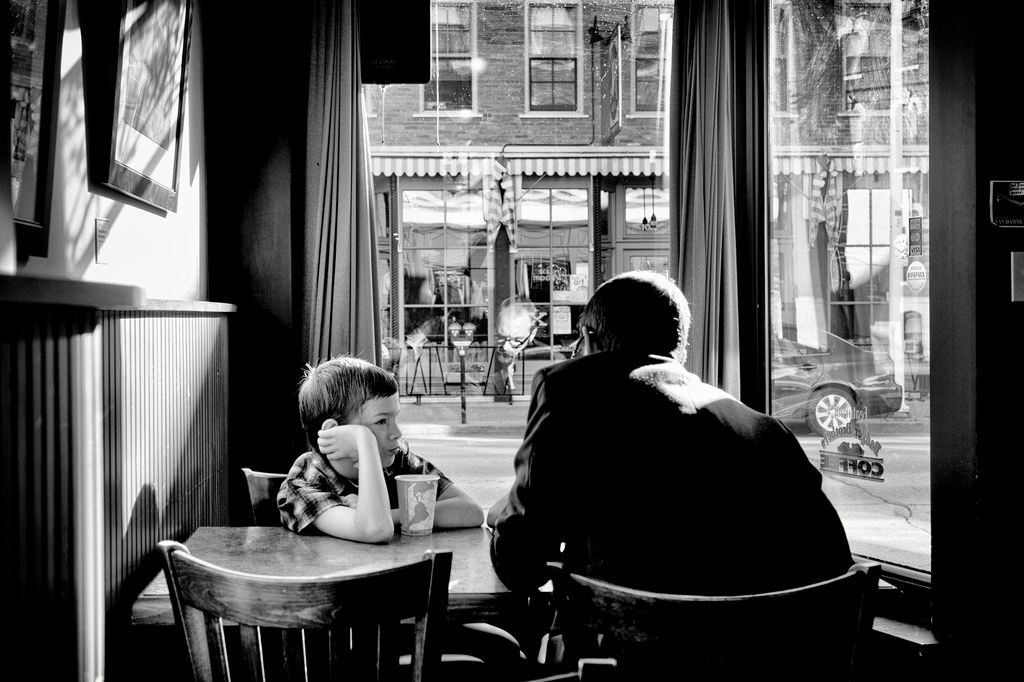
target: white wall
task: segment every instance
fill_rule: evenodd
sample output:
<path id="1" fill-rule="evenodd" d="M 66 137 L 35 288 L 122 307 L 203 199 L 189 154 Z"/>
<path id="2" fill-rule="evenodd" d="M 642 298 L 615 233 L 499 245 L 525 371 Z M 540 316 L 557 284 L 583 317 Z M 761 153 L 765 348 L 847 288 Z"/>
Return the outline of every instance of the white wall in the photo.
<path id="1" fill-rule="evenodd" d="M 83 0 L 69 0 L 62 50 L 61 79 L 58 101 L 55 170 L 48 258 L 31 257 L 18 271 L 19 275 L 65 278 L 141 286 L 152 299 L 207 300 L 207 235 L 204 141 L 202 123 L 202 48 L 200 39 L 200 16 L 194 12 L 180 162 L 178 203 L 176 213 L 144 208 L 114 191 L 88 182 L 81 36 L 78 17 Z M 97 263 L 95 219 L 108 219 L 108 236 L 99 253 L 101 262 Z"/>

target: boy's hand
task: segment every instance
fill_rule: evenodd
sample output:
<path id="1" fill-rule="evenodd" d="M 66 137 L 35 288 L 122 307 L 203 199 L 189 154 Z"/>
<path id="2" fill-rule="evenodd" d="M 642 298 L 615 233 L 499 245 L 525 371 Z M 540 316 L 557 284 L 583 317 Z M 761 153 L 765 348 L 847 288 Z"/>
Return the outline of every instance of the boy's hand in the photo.
<path id="1" fill-rule="evenodd" d="M 317 445 L 320 451 L 330 461 L 346 459 L 352 459 L 357 467 L 359 462 L 358 445 L 358 438 L 363 431 L 372 434 L 367 427 L 356 424 L 338 425 L 334 419 L 328 419 L 323 423 L 322 428 L 318 433 Z"/>
<path id="2" fill-rule="evenodd" d="M 340 498 L 345 506 L 351 508 L 357 508 L 358 504 L 358 495 L 354 493 L 353 494 L 345 495 Z"/>

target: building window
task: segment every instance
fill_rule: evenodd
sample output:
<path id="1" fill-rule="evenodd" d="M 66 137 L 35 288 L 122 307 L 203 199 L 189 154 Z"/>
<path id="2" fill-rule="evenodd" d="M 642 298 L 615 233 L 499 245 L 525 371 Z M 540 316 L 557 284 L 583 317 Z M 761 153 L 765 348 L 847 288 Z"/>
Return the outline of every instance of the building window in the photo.
<path id="1" fill-rule="evenodd" d="M 578 111 L 578 33 L 579 8 L 575 6 L 544 5 L 531 5 L 529 9 L 528 30 L 529 111 Z"/>
<path id="2" fill-rule="evenodd" d="M 404 394 L 443 394 L 454 362 L 458 373 L 458 359 L 448 341 L 448 325 L 471 323 L 475 326 L 474 345 L 466 359 L 470 366 L 486 366 L 488 361 L 489 305 L 493 283 L 492 258 L 488 252 L 486 227 L 480 190 L 408 189 L 401 192 L 401 242 L 399 290 L 402 305 L 399 326 L 401 357 L 398 372 Z"/>
<path id="3" fill-rule="evenodd" d="M 431 29 L 431 82 L 424 87 L 424 109 L 431 111 L 473 111 L 473 57 L 472 5 L 436 3 L 432 14 Z"/>
<path id="4" fill-rule="evenodd" d="M 658 112 L 662 110 L 663 94 L 663 66 L 667 58 L 665 51 L 671 26 L 672 9 L 668 7 L 647 5 L 637 7 L 633 34 L 634 48 L 634 109 L 638 112 Z"/>
<path id="5" fill-rule="evenodd" d="M 576 325 L 581 311 L 592 293 L 591 261 L 590 194 L 586 188 L 555 187 L 526 190 L 520 202 L 520 215 L 517 230 L 519 247 L 513 258 L 514 293 L 516 301 L 528 305 L 538 323 L 534 344 L 525 357 L 541 364 L 529 367 L 532 372 L 548 362 L 566 358 L 576 337 Z"/>

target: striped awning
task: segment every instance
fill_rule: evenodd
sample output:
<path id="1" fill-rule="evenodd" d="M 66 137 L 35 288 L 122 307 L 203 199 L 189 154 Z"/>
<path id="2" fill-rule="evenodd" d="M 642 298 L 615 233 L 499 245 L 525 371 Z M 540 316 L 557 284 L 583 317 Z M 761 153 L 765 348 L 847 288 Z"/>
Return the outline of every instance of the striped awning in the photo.
<path id="1" fill-rule="evenodd" d="M 847 149 L 843 153 L 826 154 L 833 163 L 833 168 L 838 171 L 859 174 L 877 174 L 888 173 L 893 163 L 892 159 L 888 154 L 878 153 L 851 155 Z M 821 156 L 804 152 L 791 155 L 778 154 L 774 155 L 773 173 L 780 174 L 820 173 L 822 169 L 819 160 Z M 922 153 L 906 154 L 901 157 L 902 163 L 896 167 L 906 173 L 929 173 L 929 158 L 927 152 Z"/>
<path id="2" fill-rule="evenodd" d="M 374 149 L 371 156 L 373 174 L 386 176 L 425 177 L 451 175 L 481 175 L 487 173 L 496 161 L 511 174 L 533 176 L 621 176 L 632 175 L 639 176 L 662 175 L 665 171 L 664 157 L 659 151 L 647 149 L 604 147 L 552 147 L 527 151 L 517 150 L 454 150 L 439 151 Z"/>
<path id="3" fill-rule="evenodd" d="M 373 150 L 371 158 L 373 175 L 409 177 L 462 176 L 478 176 L 492 173 L 495 163 L 508 173 L 526 176 L 659 176 L 667 174 L 667 164 L 662 152 L 650 148 L 582 147 L 550 147 L 533 150 L 491 148 L 468 151 L 464 149 L 382 148 Z M 834 169 L 842 172 L 874 174 L 887 173 L 893 162 L 891 156 L 883 152 L 852 154 L 847 150 L 827 152 Z M 823 154 L 809 153 L 806 149 L 774 154 L 773 172 L 784 174 L 817 173 L 821 171 L 819 160 Z M 929 173 L 929 159 L 927 151 L 916 151 L 902 155 L 902 165 L 896 167 L 906 173 Z"/>

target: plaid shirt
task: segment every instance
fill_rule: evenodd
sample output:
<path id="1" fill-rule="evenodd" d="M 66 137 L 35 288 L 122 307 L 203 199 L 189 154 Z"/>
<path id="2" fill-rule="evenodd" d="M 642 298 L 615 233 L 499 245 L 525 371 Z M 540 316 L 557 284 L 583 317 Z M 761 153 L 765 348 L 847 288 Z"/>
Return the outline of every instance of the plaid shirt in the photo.
<path id="1" fill-rule="evenodd" d="M 358 494 L 358 486 L 355 482 L 340 475 L 322 454 L 308 451 L 296 459 L 278 493 L 277 502 L 283 526 L 298 533 L 314 531 L 313 521 L 328 509 L 343 504 L 342 497 L 352 494 Z M 397 456 L 391 466 L 385 469 L 385 478 L 391 509 L 398 508 L 397 488 L 393 477 L 400 474 L 434 474 L 439 476 L 437 499 L 454 483 L 430 462 L 410 452 Z"/>

